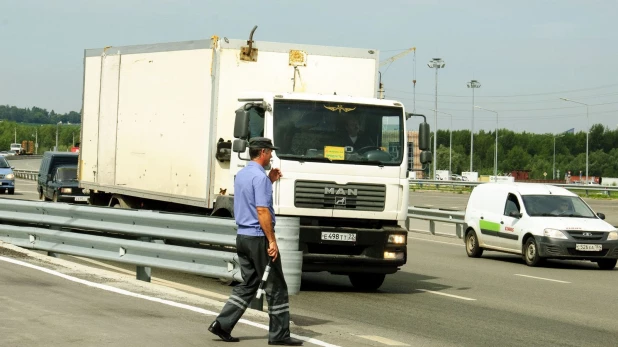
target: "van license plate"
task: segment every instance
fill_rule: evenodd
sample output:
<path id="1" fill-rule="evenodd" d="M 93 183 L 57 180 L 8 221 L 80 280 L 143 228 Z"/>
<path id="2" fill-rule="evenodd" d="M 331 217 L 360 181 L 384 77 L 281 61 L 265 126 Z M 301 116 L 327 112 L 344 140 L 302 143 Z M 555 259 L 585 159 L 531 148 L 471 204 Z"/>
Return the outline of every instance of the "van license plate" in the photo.
<path id="1" fill-rule="evenodd" d="M 602 249 L 602 245 L 600 244 L 576 244 L 576 250 L 581 251 L 601 251 Z"/>
<path id="2" fill-rule="evenodd" d="M 356 236 L 358 236 L 354 233 L 348 233 L 326 232 L 322 232 L 321 235 L 321 240 L 335 241 L 356 242 Z"/>
<path id="3" fill-rule="evenodd" d="M 84 197 L 75 197 L 75 201 L 87 201 L 88 197 L 86 196 L 82 196 Z"/>

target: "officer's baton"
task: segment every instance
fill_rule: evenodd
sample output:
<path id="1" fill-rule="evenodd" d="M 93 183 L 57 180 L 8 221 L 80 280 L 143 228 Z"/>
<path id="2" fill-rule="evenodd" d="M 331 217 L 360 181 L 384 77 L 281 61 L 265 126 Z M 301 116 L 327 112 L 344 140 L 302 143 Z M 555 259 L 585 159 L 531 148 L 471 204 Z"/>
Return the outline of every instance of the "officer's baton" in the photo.
<path id="1" fill-rule="evenodd" d="M 257 291 L 256 298 L 258 298 L 259 299 L 264 292 L 265 294 L 265 292 L 263 288 L 266 283 L 267 279 L 269 275 L 270 267 L 271 267 L 272 259 L 270 256 L 269 259 L 268 264 L 267 264 L 261 281 L 259 287 Z"/>

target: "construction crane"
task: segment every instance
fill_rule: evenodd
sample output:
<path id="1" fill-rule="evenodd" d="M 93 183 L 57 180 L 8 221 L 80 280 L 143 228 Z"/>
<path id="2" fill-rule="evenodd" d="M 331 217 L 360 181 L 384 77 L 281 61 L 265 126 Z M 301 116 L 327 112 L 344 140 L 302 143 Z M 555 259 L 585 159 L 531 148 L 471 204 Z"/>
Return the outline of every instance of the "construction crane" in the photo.
<path id="1" fill-rule="evenodd" d="M 403 57 L 413 51 L 414 51 L 415 54 L 416 48 L 414 47 L 410 47 L 412 48 L 407 49 L 402 52 L 395 55 L 379 63 L 380 68 L 381 67 L 385 65 L 390 64 L 399 59 Z M 381 74 L 380 72 L 379 89 L 379 98 L 382 99 L 384 98 L 384 90 L 383 85 L 381 81 Z M 416 78 L 416 69 L 414 65 L 414 78 L 413 80 L 414 88 L 415 90 Z M 416 60 L 415 57 L 414 60 Z"/>

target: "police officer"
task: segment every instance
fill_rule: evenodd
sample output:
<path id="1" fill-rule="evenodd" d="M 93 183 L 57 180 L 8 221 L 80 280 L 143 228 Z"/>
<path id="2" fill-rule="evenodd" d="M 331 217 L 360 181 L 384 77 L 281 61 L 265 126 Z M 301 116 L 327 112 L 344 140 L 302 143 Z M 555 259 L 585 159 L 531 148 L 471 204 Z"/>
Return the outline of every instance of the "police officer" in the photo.
<path id="1" fill-rule="evenodd" d="M 273 150 L 277 150 L 270 139 L 262 137 L 255 137 L 249 140 L 249 152 L 251 160 L 236 176 L 234 184 L 234 215 L 238 228 L 236 241 L 237 253 L 243 279 L 242 283 L 234 287 L 231 295 L 220 313 L 208 330 L 227 342 L 238 342 L 239 339 L 231 336 L 231 332 L 255 296 L 269 258 L 272 258 L 271 268 L 265 290 L 269 308 L 269 345 L 280 345 L 301 346 L 303 342 L 290 336 L 289 325 L 290 316 L 287 286 L 284 278 L 277 244 L 274 232 L 275 220 L 272 196 L 272 184 L 281 177 L 280 169 L 274 168 L 266 175 L 265 168 L 269 168 Z"/>

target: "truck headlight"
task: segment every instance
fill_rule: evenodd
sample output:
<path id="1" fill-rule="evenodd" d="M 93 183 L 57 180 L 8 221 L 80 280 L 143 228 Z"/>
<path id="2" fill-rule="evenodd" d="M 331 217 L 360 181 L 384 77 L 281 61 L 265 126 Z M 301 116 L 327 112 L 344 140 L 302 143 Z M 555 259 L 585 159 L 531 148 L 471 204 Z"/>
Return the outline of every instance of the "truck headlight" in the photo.
<path id="1" fill-rule="evenodd" d="M 607 240 L 609 241 L 614 240 L 618 240 L 618 231 L 613 231 L 608 234 L 608 236 Z"/>
<path id="2" fill-rule="evenodd" d="M 70 188 L 62 188 L 60 189 L 61 193 L 66 193 L 70 194 L 72 191 L 72 189 Z"/>
<path id="3" fill-rule="evenodd" d="M 545 229 L 544 230 L 544 236 L 547 237 L 561 239 L 567 239 L 566 235 L 560 230 L 547 228 Z"/>
<path id="4" fill-rule="evenodd" d="M 406 239 L 405 235 L 392 234 L 388 236 L 388 243 L 400 244 L 404 244 L 406 243 Z"/>
<path id="5" fill-rule="evenodd" d="M 15 177 L 14 174 L 7 174 L 5 177 L 5 179 L 10 180 L 14 180 Z"/>

